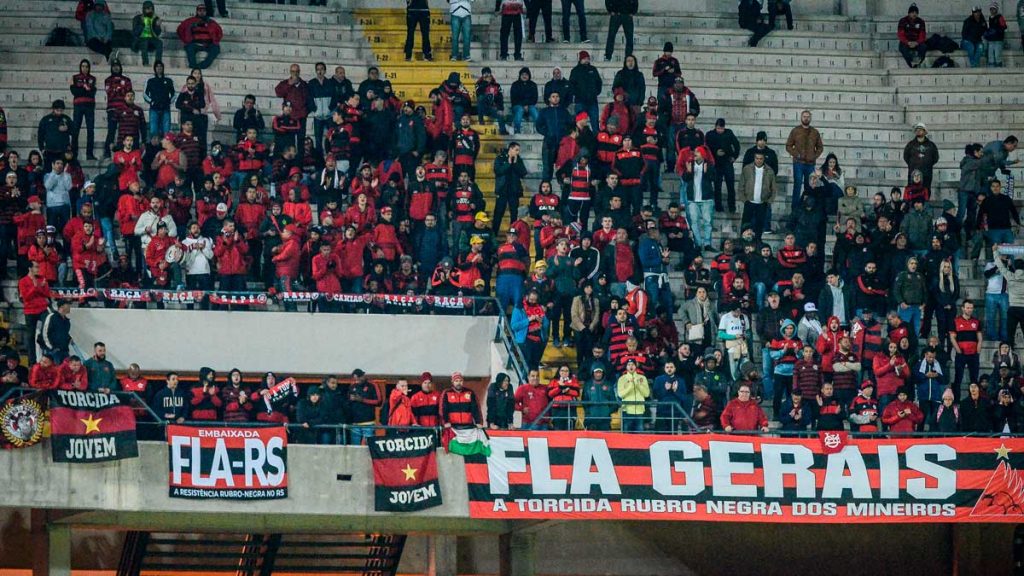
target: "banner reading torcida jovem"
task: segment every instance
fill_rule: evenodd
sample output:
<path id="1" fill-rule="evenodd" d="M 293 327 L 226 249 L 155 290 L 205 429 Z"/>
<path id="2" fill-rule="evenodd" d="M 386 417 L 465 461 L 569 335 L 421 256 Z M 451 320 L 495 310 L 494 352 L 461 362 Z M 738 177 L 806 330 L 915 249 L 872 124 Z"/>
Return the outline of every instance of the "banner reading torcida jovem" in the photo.
<path id="1" fill-rule="evenodd" d="M 730 435 L 657 436 L 586 432 L 491 432 L 491 457 L 466 457 L 471 518 L 489 519 L 628 519 L 701 521 L 839 523 L 948 522 L 1024 522 L 1024 478 L 1018 470 L 1024 465 L 1024 439 L 999 438 L 885 439 L 847 439 L 844 434 L 824 433 L 819 438 L 785 439 Z"/>

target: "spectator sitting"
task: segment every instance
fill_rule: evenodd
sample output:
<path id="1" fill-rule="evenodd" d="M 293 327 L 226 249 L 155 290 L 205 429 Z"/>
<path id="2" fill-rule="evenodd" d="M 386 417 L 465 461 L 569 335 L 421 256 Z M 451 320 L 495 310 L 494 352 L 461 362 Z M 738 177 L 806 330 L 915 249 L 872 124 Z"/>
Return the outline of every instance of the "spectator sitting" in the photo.
<path id="1" fill-rule="evenodd" d="M 141 53 L 143 65 L 149 65 L 149 51 L 153 50 L 155 54 L 155 61 L 162 61 L 163 42 L 160 38 L 162 31 L 161 19 L 155 15 L 154 3 L 150 0 L 146 0 L 143 4 L 142 12 L 134 17 L 132 22 L 133 50 Z"/>
<path id="2" fill-rule="evenodd" d="M 113 50 L 111 41 L 114 30 L 109 8 L 105 0 L 95 0 L 91 11 L 86 15 L 83 25 L 83 29 L 87 46 L 93 51 L 104 55 L 108 61 Z"/>
<path id="3" fill-rule="evenodd" d="M 223 32 L 220 26 L 213 18 L 208 16 L 206 7 L 200 4 L 196 9 L 195 16 L 182 21 L 177 30 L 177 34 L 184 45 L 189 67 L 203 69 L 210 67 L 220 52 L 219 45 L 223 36 Z M 203 61 L 199 62 L 196 55 L 203 51 L 206 55 Z"/>
<path id="4" fill-rule="evenodd" d="M 926 40 L 927 38 L 925 21 L 919 17 L 919 9 L 915 2 L 909 7 L 907 16 L 900 19 L 897 25 L 897 34 L 899 41 L 899 51 L 910 68 L 918 68 L 923 61 L 927 52 Z"/>

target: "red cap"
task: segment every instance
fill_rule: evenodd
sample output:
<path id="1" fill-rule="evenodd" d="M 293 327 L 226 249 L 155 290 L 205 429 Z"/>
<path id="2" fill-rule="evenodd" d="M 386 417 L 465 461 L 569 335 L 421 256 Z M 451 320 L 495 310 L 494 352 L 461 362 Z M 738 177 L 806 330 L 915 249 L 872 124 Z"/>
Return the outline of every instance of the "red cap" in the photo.
<path id="1" fill-rule="evenodd" d="M 575 122 L 578 123 L 584 120 L 589 120 L 589 115 L 585 112 L 581 112 L 577 114 L 575 118 Z"/>
<path id="2" fill-rule="evenodd" d="M 421 381 L 432 381 L 433 378 L 431 373 L 426 371 L 421 374 Z"/>
<path id="3" fill-rule="evenodd" d="M 298 235 L 299 231 L 298 227 L 293 224 L 292 224 L 285 226 L 285 231 L 292 233 L 290 234 Z"/>
<path id="4" fill-rule="evenodd" d="M 294 177 L 292 176 L 300 175 L 302 174 L 302 170 L 298 167 L 292 167 L 289 171 L 289 178 Z"/>
<path id="5" fill-rule="evenodd" d="M 869 387 L 874 387 L 875 384 L 869 379 L 866 379 L 861 383 L 860 388 L 862 390 Z"/>
<path id="6" fill-rule="evenodd" d="M 464 380 L 463 375 L 461 372 L 457 371 L 453 372 L 451 378 L 453 382 L 457 380 Z"/>
<path id="7" fill-rule="evenodd" d="M 583 50 L 579 52 L 579 60 L 588 59 L 591 57 L 588 51 L 584 50 Z"/>
<path id="8" fill-rule="evenodd" d="M 41 203 L 41 198 L 37 195 L 28 196 L 27 203 L 31 204 L 34 203 Z"/>

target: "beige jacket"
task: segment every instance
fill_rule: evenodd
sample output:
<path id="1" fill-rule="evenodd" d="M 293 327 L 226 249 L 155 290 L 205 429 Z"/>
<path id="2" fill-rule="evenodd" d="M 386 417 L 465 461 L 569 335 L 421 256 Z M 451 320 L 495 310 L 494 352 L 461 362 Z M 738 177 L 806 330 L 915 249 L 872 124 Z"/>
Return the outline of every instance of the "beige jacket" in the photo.
<path id="1" fill-rule="evenodd" d="M 748 164 L 742 168 L 739 184 L 737 190 L 740 202 L 752 202 L 755 196 L 755 185 L 756 181 L 754 164 Z M 768 204 L 773 200 L 776 192 L 776 178 L 772 169 L 765 164 L 763 167 L 764 173 L 762 178 L 761 203 Z"/>

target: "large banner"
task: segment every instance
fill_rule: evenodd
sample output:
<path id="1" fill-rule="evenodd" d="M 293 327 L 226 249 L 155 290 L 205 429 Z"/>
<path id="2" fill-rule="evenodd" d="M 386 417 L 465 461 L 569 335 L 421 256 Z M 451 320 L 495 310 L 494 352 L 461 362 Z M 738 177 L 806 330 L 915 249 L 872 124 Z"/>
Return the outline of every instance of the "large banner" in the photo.
<path id="1" fill-rule="evenodd" d="M 432 431 L 415 432 L 392 437 L 374 437 L 367 441 L 372 460 L 375 486 L 375 510 L 402 512 L 417 511 L 441 505 L 442 501 L 436 462 L 436 434 Z"/>
<path id="2" fill-rule="evenodd" d="M 170 425 L 166 428 L 169 448 L 169 496 L 173 498 L 204 499 L 257 500 L 287 498 L 287 436 L 285 427 L 213 427 Z"/>
<path id="3" fill-rule="evenodd" d="M 54 390 L 49 395 L 52 458 L 54 462 L 89 463 L 110 461 L 138 457 L 135 414 L 127 397 L 97 392 Z"/>
<path id="4" fill-rule="evenodd" d="M 490 431 L 492 456 L 465 457 L 471 517 L 482 519 L 646 519 L 650 520 L 817 523 L 1024 522 L 1024 439 L 997 438 L 890 439 L 847 439 L 842 433 L 823 433 L 819 439 L 785 439 L 730 435 L 657 436 L 602 433 L 514 432 Z"/>

